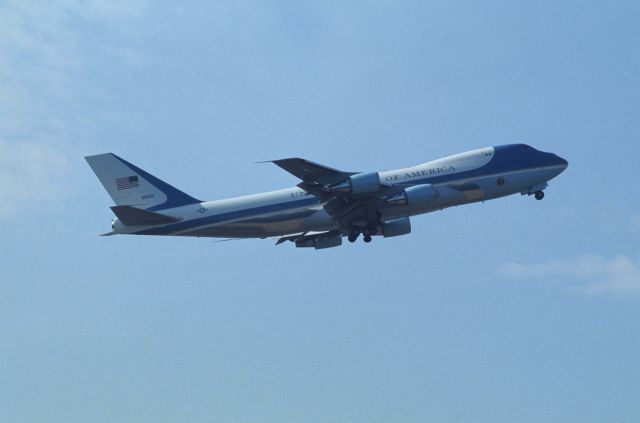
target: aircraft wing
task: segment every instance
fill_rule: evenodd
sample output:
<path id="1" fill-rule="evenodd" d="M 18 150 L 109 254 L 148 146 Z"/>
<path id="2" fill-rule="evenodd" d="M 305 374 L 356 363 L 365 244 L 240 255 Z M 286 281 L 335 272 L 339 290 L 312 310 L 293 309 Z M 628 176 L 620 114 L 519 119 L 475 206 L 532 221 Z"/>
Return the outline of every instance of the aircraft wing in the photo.
<path id="1" fill-rule="evenodd" d="M 344 181 L 350 176 L 357 173 L 342 171 L 310 161 L 300 158 L 288 158 L 271 161 L 276 165 L 302 180 L 298 187 L 323 199 L 328 195 L 325 187 Z"/>
<path id="2" fill-rule="evenodd" d="M 351 175 L 356 174 L 353 172 L 345 172 L 307 160 L 300 158 L 285 158 L 287 159 L 274 160 L 273 163 L 302 180 L 306 182 L 316 182 L 324 184 L 334 184 L 342 181 Z"/>
<path id="3" fill-rule="evenodd" d="M 289 158 L 274 161 L 272 162 L 302 180 L 297 186 L 326 202 L 324 208 L 334 221 L 344 227 L 348 228 L 355 222 L 367 224 L 379 220 L 378 210 L 386 205 L 386 198 L 401 191 L 404 187 L 391 185 L 380 185 L 378 190 L 374 192 L 363 194 L 345 192 L 334 189 L 349 180 L 350 177 L 359 173 L 342 171 L 300 158 Z"/>

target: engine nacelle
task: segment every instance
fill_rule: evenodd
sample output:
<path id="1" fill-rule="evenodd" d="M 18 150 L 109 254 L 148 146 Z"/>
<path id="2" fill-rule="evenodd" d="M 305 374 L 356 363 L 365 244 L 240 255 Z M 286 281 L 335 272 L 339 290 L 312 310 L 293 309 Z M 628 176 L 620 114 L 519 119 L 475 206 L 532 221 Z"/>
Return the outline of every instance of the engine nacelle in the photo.
<path id="1" fill-rule="evenodd" d="M 337 185 L 331 187 L 331 192 L 336 192 L 348 194 L 365 194 L 375 192 L 380 189 L 380 180 L 378 172 L 369 172 L 365 173 L 362 173 L 350 176 L 348 180 Z"/>
<path id="2" fill-rule="evenodd" d="M 431 184 L 422 184 L 409 187 L 402 192 L 386 199 L 387 205 L 392 206 L 419 206 L 428 204 L 438 198 L 439 194 Z"/>
<path id="3" fill-rule="evenodd" d="M 384 237 L 391 237 L 409 234 L 411 231 L 411 225 L 410 220 L 407 216 L 403 218 L 400 218 L 388 220 L 382 223 L 382 233 Z"/>

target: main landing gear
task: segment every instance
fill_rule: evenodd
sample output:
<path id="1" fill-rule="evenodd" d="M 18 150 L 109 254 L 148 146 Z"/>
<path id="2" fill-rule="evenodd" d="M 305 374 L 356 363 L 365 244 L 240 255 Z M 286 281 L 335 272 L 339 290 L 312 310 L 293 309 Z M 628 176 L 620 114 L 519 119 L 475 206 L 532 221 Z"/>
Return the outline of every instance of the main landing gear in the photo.
<path id="1" fill-rule="evenodd" d="M 348 241 L 352 243 L 356 241 L 359 236 L 361 232 L 359 229 L 355 229 L 349 233 L 348 237 Z M 370 234 L 368 231 L 365 231 L 363 235 L 363 241 L 366 243 L 370 243 L 372 240 L 371 232 Z"/>
<path id="2" fill-rule="evenodd" d="M 535 193 L 535 199 L 539 201 L 543 199 L 545 195 L 543 191 L 538 191 L 536 192 Z"/>
<path id="3" fill-rule="evenodd" d="M 352 223 L 348 227 L 348 240 L 352 243 L 356 241 L 360 234 L 364 235 L 362 238 L 365 243 L 371 243 L 373 234 L 374 235 L 382 234 L 382 223 L 380 219 L 380 213 L 374 210 L 368 210 L 366 218 Z"/>

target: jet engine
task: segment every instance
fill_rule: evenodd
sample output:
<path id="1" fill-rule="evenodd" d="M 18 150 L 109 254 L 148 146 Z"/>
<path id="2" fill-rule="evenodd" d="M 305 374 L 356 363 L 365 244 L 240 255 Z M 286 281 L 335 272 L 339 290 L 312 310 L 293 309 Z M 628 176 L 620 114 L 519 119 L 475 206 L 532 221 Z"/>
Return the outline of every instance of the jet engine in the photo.
<path id="1" fill-rule="evenodd" d="M 436 199 L 439 195 L 438 191 L 430 184 L 422 184 L 409 187 L 397 194 L 389 197 L 386 200 L 388 206 L 418 206 L 425 205 Z"/>
<path id="2" fill-rule="evenodd" d="M 411 226 L 410 219 L 407 217 L 401 218 L 393 219 L 382 222 L 382 233 L 384 237 L 391 237 L 409 234 L 411 231 Z"/>
<path id="3" fill-rule="evenodd" d="M 335 192 L 347 194 L 365 194 L 375 192 L 380 189 L 380 180 L 378 172 L 368 172 L 366 173 L 362 173 L 350 176 L 346 181 L 331 187 L 331 192 Z"/>

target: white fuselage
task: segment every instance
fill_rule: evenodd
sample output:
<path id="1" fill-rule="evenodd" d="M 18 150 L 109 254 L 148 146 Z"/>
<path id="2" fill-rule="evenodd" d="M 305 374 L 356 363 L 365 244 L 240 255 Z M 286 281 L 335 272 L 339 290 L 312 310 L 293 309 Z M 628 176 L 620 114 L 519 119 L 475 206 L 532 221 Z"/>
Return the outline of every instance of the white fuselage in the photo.
<path id="1" fill-rule="evenodd" d="M 430 183 L 439 193 L 436 200 L 420 207 L 405 206 L 384 208 L 380 212 L 383 218 L 406 217 L 454 206 L 497 198 L 516 193 L 530 194 L 546 186 L 546 182 L 563 171 L 567 165 L 551 160 L 543 160 L 543 156 L 529 157 L 490 147 L 450 156 L 408 168 L 379 172 L 380 184 L 409 186 Z M 116 218 L 113 223 L 113 232 L 126 234 L 173 235 L 240 238 L 249 237 L 269 237 L 316 231 L 337 230 L 338 226 L 324 209 L 324 205 L 317 197 L 295 187 L 275 191 L 221 200 L 209 201 L 163 210 L 163 214 L 179 218 L 179 222 L 153 228 L 122 225 Z"/>

